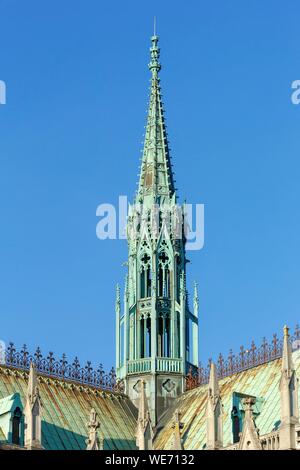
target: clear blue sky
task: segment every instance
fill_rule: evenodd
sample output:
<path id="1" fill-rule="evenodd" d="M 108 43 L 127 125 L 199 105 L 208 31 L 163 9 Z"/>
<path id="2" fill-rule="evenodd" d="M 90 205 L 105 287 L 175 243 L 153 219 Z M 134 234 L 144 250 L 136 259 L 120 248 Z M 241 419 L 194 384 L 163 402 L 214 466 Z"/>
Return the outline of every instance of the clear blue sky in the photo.
<path id="1" fill-rule="evenodd" d="M 202 251 L 189 253 L 188 286 L 197 279 L 200 291 L 200 352 L 202 360 L 233 349 L 279 332 L 285 322 L 293 327 L 300 318 L 300 248 L 299 244 L 300 162 L 300 107 L 291 104 L 291 81 L 300 79 L 299 2 L 274 0 L 156 1 L 148 2 L 134 1 L 0 0 L 0 79 L 7 83 L 7 104 L 0 107 L 0 293 L 1 339 L 14 341 L 19 347 L 26 341 L 32 350 L 39 344 L 43 350 L 104 363 L 107 368 L 115 362 L 115 283 L 124 281 L 127 247 L 125 241 L 99 241 L 95 234 L 97 205 L 103 202 L 116 203 L 119 195 L 133 196 L 136 184 L 149 84 L 148 55 L 153 18 L 156 14 L 163 68 L 161 74 L 168 129 L 179 196 L 187 201 L 205 203 L 205 246 Z"/>

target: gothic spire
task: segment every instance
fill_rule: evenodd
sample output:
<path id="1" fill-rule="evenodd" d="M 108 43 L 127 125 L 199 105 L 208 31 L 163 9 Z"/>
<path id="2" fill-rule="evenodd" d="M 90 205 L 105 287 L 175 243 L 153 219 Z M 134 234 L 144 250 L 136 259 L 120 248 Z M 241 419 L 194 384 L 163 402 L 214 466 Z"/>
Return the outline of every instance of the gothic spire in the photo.
<path id="1" fill-rule="evenodd" d="M 165 123 L 163 107 L 161 96 L 159 72 L 162 66 L 159 61 L 160 51 L 158 44 L 158 37 L 155 33 L 151 38 L 152 44 L 150 51 L 150 59 L 149 68 L 152 74 L 151 81 L 149 106 L 143 153 L 138 192 L 137 202 L 145 202 L 146 198 L 152 203 L 158 202 L 161 197 L 171 198 L 175 192 L 173 177 L 171 166 Z"/>
<path id="2" fill-rule="evenodd" d="M 116 349 L 117 363 L 117 377 L 126 384 L 126 393 L 140 411 L 137 427 L 137 447 L 150 449 L 153 432 L 159 420 L 184 389 L 187 364 L 198 367 L 198 318 L 190 312 L 186 285 L 185 219 L 186 208 L 178 205 L 172 176 L 160 89 L 159 73 L 161 68 L 159 56 L 158 38 L 155 31 L 152 37 L 151 56 L 149 66 L 151 76 L 150 99 L 139 187 L 133 204 L 129 209 L 127 221 L 128 260 L 127 264 L 127 274 L 123 310 L 119 315 L 119 301 L 117 301 Z M 144 394 L 145 385 L 147 402 Z M 146 404 L 149 409 L 145 411 Z"/>

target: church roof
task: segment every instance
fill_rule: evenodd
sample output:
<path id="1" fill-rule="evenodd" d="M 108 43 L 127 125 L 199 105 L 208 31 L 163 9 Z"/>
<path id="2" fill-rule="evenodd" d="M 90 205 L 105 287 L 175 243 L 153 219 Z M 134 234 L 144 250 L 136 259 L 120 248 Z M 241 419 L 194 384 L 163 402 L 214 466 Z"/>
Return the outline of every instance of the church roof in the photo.
<path id="1" fill-rule="evenodd" d="M 225 447 L 233 443 L 231 412 L 233 405 L 234 397 L 238 394 L 255 396 L 258 400 L 256 423 L 261 436 L 278 429 L 280 422 L 280 400 L 279 385 L 281 374 L 281 359 L 276 359 L 224 378 L 219 381 L 220 392 L 223 405 L 223 441 Z M 206 419 L 207 385 L 202 385 L 186 392 L 176 399 L 175 406 L 168 410 L 157 427 L 158 431 L 155 441 L 155 449 L 170 449 L 172 440 L 172 420 L 175 408 L 181 412 L 183 447 L 190 450 L 199 450 L 205 448 L 206 440 Z M 296 350 L 293 354 L 293 359 L 297 375 L 300 376 L 300 350 Z"/>
<path id="2" fill-rule="evenodd" d="M 104 449 L 135 449 L 135 434 L 137 415 L 137 411 L 128 398 L 123 394 L 61 379 L 53 378 L 39 375 L 39 389 L 43 407 L 42 416 L 42 444 L 44 448 L 54 450 L 75 450 L 86 449 L 86 441 L 88 432 L 87 425 L 91 409 L 94 408 L 98 415 L 104 437 Z M 4 398 L 15 393 L 19 393 L 24 407 L 28 380 L 28 371 L 13 368 L 2 365 L 0 369 L 0 399 Z"/>

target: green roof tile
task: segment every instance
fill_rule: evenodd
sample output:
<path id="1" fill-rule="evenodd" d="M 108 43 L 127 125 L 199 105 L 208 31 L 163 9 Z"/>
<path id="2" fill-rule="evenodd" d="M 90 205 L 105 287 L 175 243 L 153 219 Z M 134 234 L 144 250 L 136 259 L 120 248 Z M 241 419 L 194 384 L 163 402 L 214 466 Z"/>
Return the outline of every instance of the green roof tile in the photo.
<path id="1" fill-rule="evenodd" d="M 40 376 L 40 393 L 43 406 L 42 425 L 42 445 L 47 449 L 56 450 L 78 450 L 86 448 L 87 430 L 87 424 L 91 407 L 98 413 L 104 438 L 104 448 L 109 449 L 135 449 L 135 430 L 137 415 L 137 411 L 126 396 L 109 392 L 103 392 L 87 386 L 73 384 L 59 380 L 51 379 Z M 0 365 L 0 400 L 14 393 L 19 392 L 24 407 L 28 373 Z"/>
<path id="2" fill-rule="evenodd" d="M 234 374 L 219 381 L 221 396 L 224 409 L 223 420 L 223 439 L 224 445 L 232 444 L 232 433 L 231 418 L 232 400 L 233 392 L 238 392 L 263 398 L 263 401 L 260 414 L 257 416 L 256 423 L 261 435 L 266 434 L 272 431 L 280 419 L 280 401 L 279 384 L 281 373 L 281 359 L 277 359 L 256 367 Z M 201 449 L 205 446 L 206 440 L 206 407 L 207 385 L 203 385 L 185 393 L 177 399 L 175 405 L 166 414 L 163 419 L 163 426 L 156 438 L 155 443 L 155 448 L 160 449 L 170 449 L 172 438 L 172 420 L 175 407 L 181 411 L 181 420 L 184 426 L 182 432 L 183 444 L 186 449 Z M 300 351 L 293 352 L 293 358 L 298 377 L 300 374 Z M 300 388 L 299 390 L 299 403 L 300 401 Z"/>

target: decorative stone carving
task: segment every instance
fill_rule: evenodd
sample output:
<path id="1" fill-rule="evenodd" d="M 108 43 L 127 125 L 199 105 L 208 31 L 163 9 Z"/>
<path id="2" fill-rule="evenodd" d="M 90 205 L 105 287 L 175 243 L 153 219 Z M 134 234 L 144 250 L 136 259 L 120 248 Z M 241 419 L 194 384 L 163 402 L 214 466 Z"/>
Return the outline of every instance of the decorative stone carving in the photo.
<path id="1" fill-rule="evenodd" d="M 103 437 L 101 432 L 100 435 L 100 439 L 99 437 L 100 421 L 99 423 L 98 417 L 96 412 L 92 407 L 90 414 L 89 421 L 87 425 L 89 433 L 88 434 L 88 439 L 86 440 L 87 446 L 86 450 L 103 450 Z"/>
<path id="2" fill-rule="evenodd" d="M 207 399 L 206 419 L 207 421 L 206 428 L 207 426 L 207 440 L 206 447 L 208 450 L 212 450 L 220 448 L 223 446 L 223 433 L 222 410 L 222 405 L 217 376 L 217 371 L 214 363 L 212 362 L 211 364 L 209 381 Z"/>
<path id="3" fill-rule="evenodd" d="M 140 380 L 139 385 L 135 384 L 135 390 L 139 392 L 139 407 L 137 427 L 136 436 L 136 444 L 139 450 L 153 450 L 153 441 L 154 435 L 149 411 L 148 406 L 146 395 L 146 383 L 144 380 Z"/>
<path id="4" fill-rule="evenodd" d="M 164 390 L 168 393 L 171 393 L 176 388 L 176 384 L 173 380 L 169 379 L 167 379 L 167 380 L 163 382 L 162 386 Z"/>
<path id="5" fill-rule="evenodd" d="M 181 421 L 181 412 L 177 409 L 174 414 L 172 426 L 173 431 L 172 450 L 184 450 L 184 449 L 182 441 L 181 431 L 183 428 L 183 424 Z"/>
<path id="6" fill-rule="evenodd" d="M 243 402 L 245 414 L 242 433 L 241 434 L 239 443 L 238 450 L 262 450 L 262 446 L 259 437 L 259 431 L 256 426 L 253 414 L 253 407 L 256 401 L 254 397 L 246 397 Z"/>

